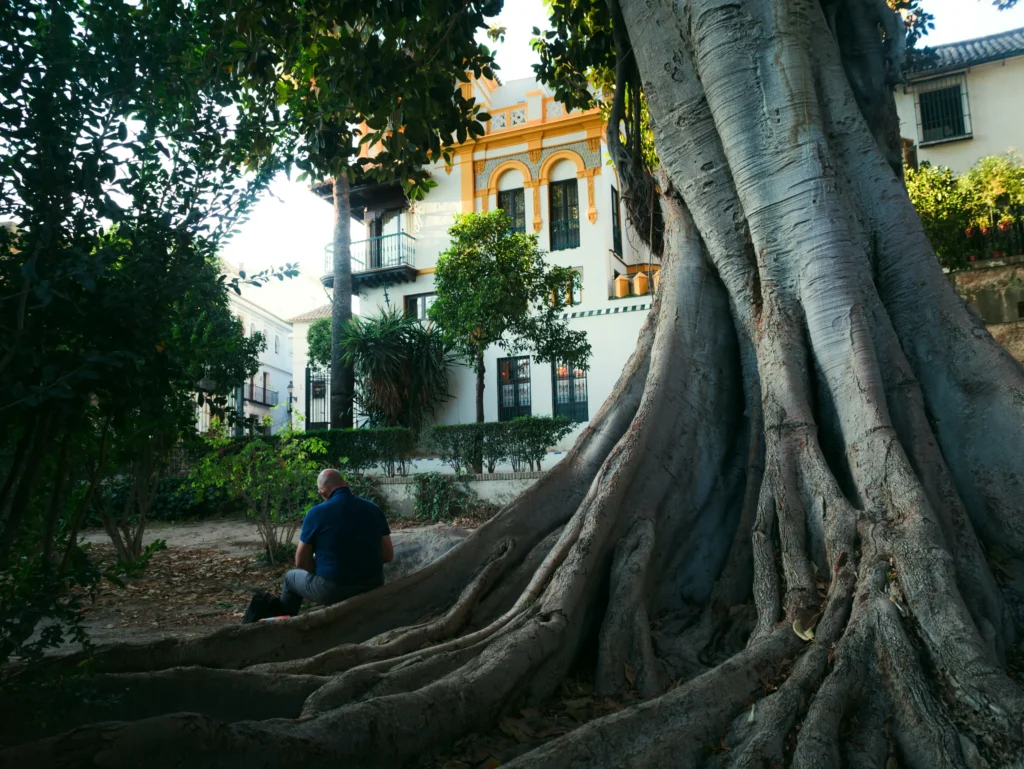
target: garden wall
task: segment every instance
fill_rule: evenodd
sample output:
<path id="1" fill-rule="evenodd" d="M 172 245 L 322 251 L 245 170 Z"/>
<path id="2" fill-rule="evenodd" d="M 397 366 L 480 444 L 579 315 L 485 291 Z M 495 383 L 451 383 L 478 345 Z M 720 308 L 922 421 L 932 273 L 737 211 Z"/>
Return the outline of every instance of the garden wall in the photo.
<path id="1" fill-rule="evenodd" d="M 499 473 L 464 476 L 470 489 L 476 493 L 483 501 L 502 506 L 512 500 L 532 485 L 546 473 L 538 472 Z M 377 479 L 381 491 L 386 497 L 392 513 L 402 517 L 411 517 L 414 513 L 415 485 L 410 477 L 381 477 Z"/>

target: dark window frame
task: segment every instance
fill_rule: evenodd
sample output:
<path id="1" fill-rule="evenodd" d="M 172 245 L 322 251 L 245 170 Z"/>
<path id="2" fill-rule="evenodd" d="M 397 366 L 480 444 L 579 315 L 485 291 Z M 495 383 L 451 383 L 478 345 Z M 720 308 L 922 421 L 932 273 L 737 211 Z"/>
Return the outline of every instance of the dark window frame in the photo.
<path id="1" fill-rule="evenodd" d="M 611 185 L 612 209 L 612 222 L 613 250 L 615 254 L 621 257 L 623 255 L 622 244 L 620 201 L 619 193 L 615 187 Z"/>
<path id="2" fill-rule="evenodd" d="M 913 85 L 914 101 L 918 127 L 918 135 L 920 146 L 924 146 L 972 138 L 973 134 L 968 87 L 965 73 L 957 73 L 952 75 L 918 82 Z"/>
<path id="3" fill-rule="evenodd" d="M 513 221 L 515 232 L 526 234 L 525 189 L 521 187 L 507 190 L 499 190 L 497 194 L 497 207 L 505 211 Z"/>
<path id="4" fill-rule="evenodd" d="M 580 228 L 578 180 L 574 179 L 550 182 L 548 186 L 550 251 L 566 250 L 580 247 Z"/>
<path id="5" fill-rule="evenodd" d="M 510 356 L 497 359 L 497 379 L 498 417 L 499 421 L 509 421 L 519 417 L 532 415 L 532 368 L 530 356 Z M 511 403 L 506 402 L 506 394 L 511 394 Z M 524 391 L 526 394 L 525 403 L 523 397 Z"/>
<path id="6" fill-rule="evenodd" d="M 406 317 L 412 317 L 422 321 L 429 321 L 429 316 L 427 312 L 430 306 L 426 304 L 426 300 L 430 298 L 436 298 L 436 293 L 432 292 L 408 295 L 404 296 L 403 306 Z M 410 312 L 410 305 L 414 302 L 416 308 L 414 312 Z M 422 305 L 422 314 L 419 312 Z"/>
<path id="7" fill-rule="evenodd" d="M 587 376 L 587 371 L 579 367 L 557 361 L 552 364 L 552 413 L 556 416 L 565 416 L 575 423 L 587 422 L 589 418 L 589 394 Z"/>

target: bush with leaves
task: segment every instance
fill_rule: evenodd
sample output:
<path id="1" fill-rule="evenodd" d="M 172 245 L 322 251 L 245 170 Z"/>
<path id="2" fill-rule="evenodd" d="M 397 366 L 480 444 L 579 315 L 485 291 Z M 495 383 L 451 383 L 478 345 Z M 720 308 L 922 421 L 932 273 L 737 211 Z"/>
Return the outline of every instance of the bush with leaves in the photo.
<path id="1" fill-rule="evenodd" d="M 378 466 L 387 477 L 406 473 L 408 461 L 416 447 L 416 434 L 410 429 L 400 427 L 366 429 L 333 429 L 304 432 L 304 436 L 324 441 L 326 459 L 331 462 L 344 463 L 347 469 L 357 473 L 364 473 Z"/>
<path id="2" fill-rule="evenodd" d="M 572 431 L 574 424 L 563 416 L 527 416 L 504 422 L 477 423 L 430 426 L 425 435 L 425 447 L 434 452 L 458 474 L 481 463 L 492 473 L 499 463 L 510 462 L 515 473 L 534 467 L 538 470 L 547 450 Z"/>
<path id="3" fill-rule="evenodd" d="M 998 238 L 999 234 L 1021 224 L 1024 219 L 1024 164 L 1016 153 L 982 158 L 965 175 L 957 176 L 949 168 L 922 163 L 919 169 L 905 168 L 906 184 L 911 201 L 920 216 L 926 233 L 942 265 L 948 269 L 961 269 L 975 258 L 987 256 L 987 250 L 999 250 L 999 244 L 986 242 L 990 238 Z"/>
<path id="4" fill-rule="evenodd" d="M 374 315 L 364 318 L 354 317 L 344 325 L 340 342 L 345 364 L 353 368 L 356 376 L 355 403 L 370 427 L 406 427 L 419 432 L 441 403 L 449 398 L 448 377 L 454 362 L 450 346 L 438 328 L 432 324 L 424 324 L 387 303 Z M 332 338 L 329 320 L 323 319 L 313 322 L 307 332 L 310 362 L 315 367 L 324 369 L 330 362 Z"/>
<path id="5" fill-rule="evenodd" d="M 496 512 L 496 506 L 483 501 L 468 485 L 465 476 L 439 473 L 419 473 L 413 476 L 415 489 L 414 514 L 417 519 L 432 522 L 450 521 L 461 518 L 470 518 L 480 520 L 488 518 Z"/>
<path id="6" fill-rule="evenodd" d="M 387 518 L 390 514 L 390 504 L 381 487 L 380 477 L 358 473 L 345 473 L 346 480 L 349 484 L 352 494 L 370 501 L 377 505 Z"/>
<path id="7" fill-rule="evenodd" d="M 220 424 L 215 423 L 207 438 L 212 451 L 198 462 L 193 472 L 193 485 L 200 497 L 210 489 L 230 488 L 243 501 L 247 514 L 255 523 L 264 545 L 264 554 L 270 564 L 280 563 L 287 555 L 295 534 L 308 508 L 319 501 L 316 491 L 316 480 L 327 448 L 322 440 L 288 430 L 278 433 L 274 442 L 255 437 L 240 444 L 231 440 Z"/>

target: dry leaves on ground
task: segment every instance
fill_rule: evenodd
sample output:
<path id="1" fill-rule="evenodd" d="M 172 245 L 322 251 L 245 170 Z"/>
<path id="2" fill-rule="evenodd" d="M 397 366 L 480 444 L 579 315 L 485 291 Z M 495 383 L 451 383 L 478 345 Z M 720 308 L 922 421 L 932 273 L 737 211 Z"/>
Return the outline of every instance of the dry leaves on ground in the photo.
<path id="1" fill-rule="evenodd" d="M 632 702 L 598 698 L 588 682 L 570 680 L 563 683 L 559 694 L 540 706 L 524 708 L 501 718 L 496 729 L 486 734 L 472 734 L 458 741 L 448 753 L 427 760 L 420 764 L 420 769 L 494 769 L 539 746 L 550 740 L 569 732 L 588 721 L 622 710 Z"/>
<path id="2" fill-rule="evenodd" d="M 124 588 L 105 581 L 99 590 L 94 603 L 87 603 L 83 612 L 90 621 L 108 620 L 104 628 L 157 628 L 169 630 L 184 627 L 222 624 L 237 621 L 243 614 L 253 593 L 259 589 L 277 593 L 286 565 L 269 566 L 258 561 L 254 555 L 232 556 L 218 549 L 204 548 L 172 548 L 154 553 L 146 569 L 139 578 L 123 578 Z M 90 549 L 93 559 L 110 565 L 116 560 L 112 546 L 101 544 Z"/>

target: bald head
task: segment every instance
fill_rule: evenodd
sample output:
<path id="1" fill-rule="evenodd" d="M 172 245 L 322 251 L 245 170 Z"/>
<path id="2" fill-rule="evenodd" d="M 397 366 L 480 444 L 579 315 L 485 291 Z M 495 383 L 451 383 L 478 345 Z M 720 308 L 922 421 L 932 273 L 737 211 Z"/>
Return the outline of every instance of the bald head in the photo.
<path id="1" fill-rule="evenodd" d="M 319 493 L 326 498 L 336 489 L 347 485 L 341 473 L 337 469 L 329 468 L 321 471 L 317 479 L 317 485 Z"/>

